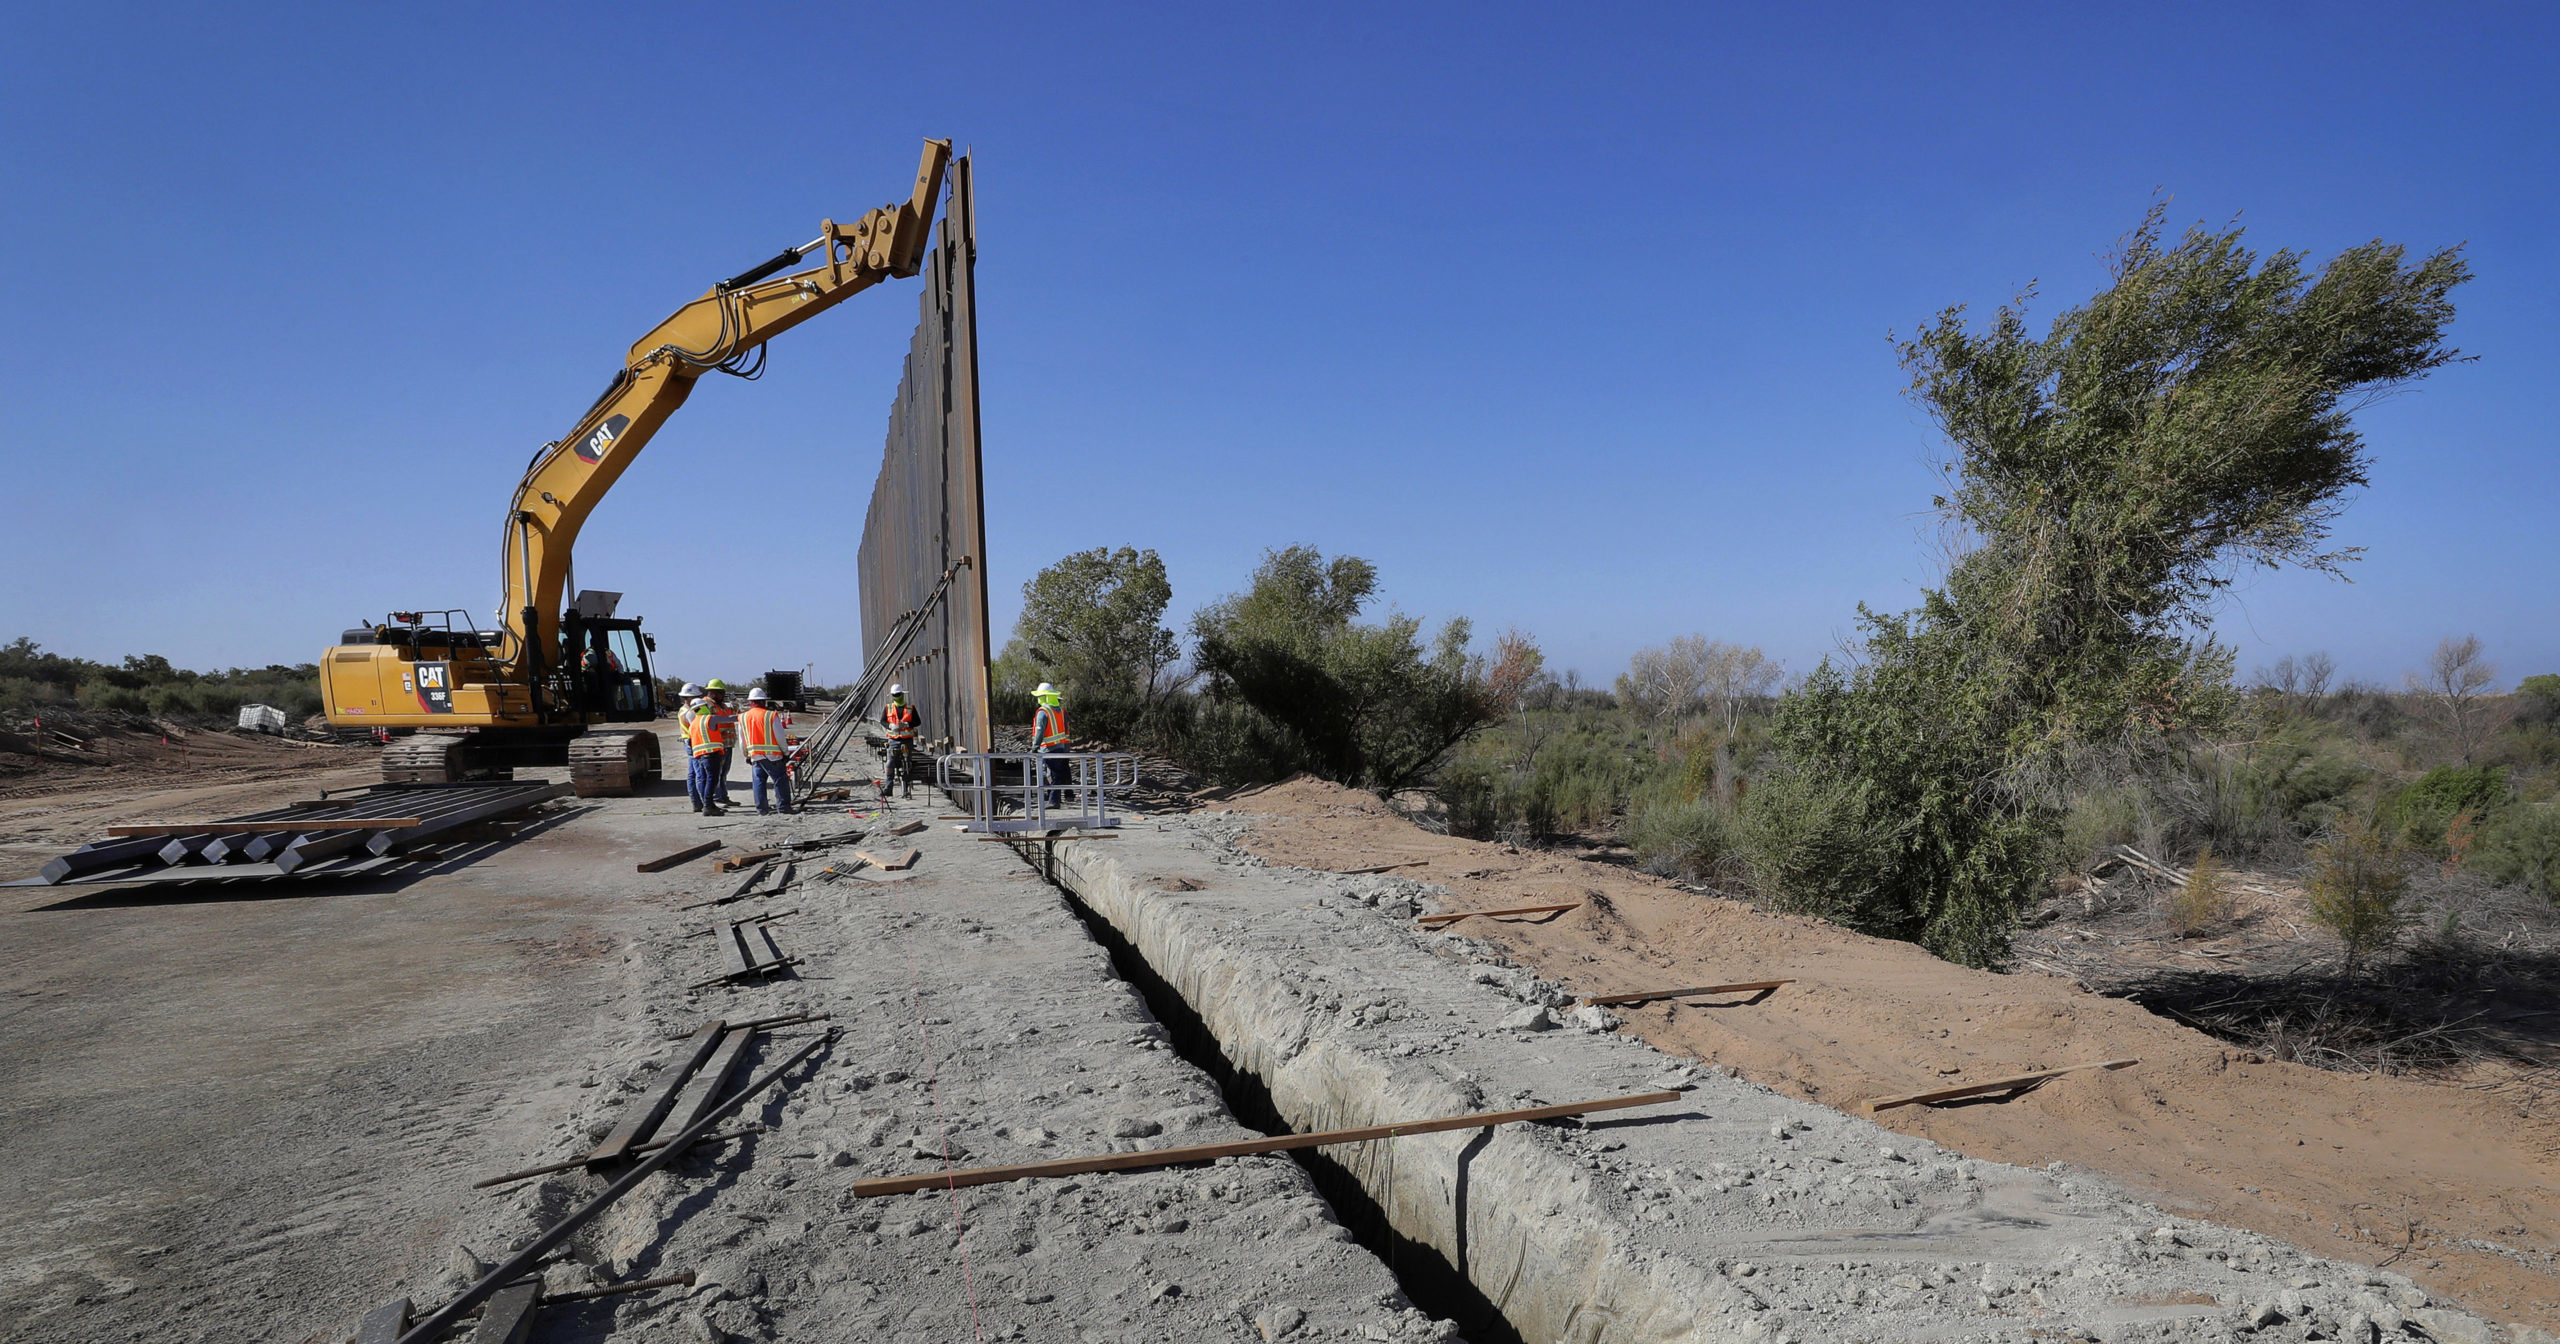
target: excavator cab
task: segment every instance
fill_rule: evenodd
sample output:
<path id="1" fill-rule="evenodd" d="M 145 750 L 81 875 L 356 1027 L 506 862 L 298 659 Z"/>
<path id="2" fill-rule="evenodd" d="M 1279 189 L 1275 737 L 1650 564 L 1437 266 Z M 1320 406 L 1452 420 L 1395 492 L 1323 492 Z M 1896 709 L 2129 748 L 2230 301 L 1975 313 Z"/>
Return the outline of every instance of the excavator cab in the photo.
<path id="1" fill-rule="evenodd" d="M 655 640 L 641 631 L 639 619 L 582 619 L 573 615 L 564 624 L 564 638 L 578 650 L 572 696 L 577 715 L 591 722 L 648 722 L 656 717 L 655 675 L 651 658 Z"/>

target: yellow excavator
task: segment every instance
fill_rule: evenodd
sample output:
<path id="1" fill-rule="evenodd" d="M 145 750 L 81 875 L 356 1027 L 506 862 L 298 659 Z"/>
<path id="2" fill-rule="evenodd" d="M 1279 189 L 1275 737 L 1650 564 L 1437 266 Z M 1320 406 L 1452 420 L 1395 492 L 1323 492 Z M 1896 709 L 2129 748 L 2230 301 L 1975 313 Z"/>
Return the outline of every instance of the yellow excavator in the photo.
<path id="1" fill-rule="evenodd" d="M 320 662 L 327 719 L 342 727 L 418 730 L 387 745 L 381 767 L 388 782 L 443 782 L 510 777 L 515 767 L 567 764 L 579 796 L 624 795 L 661 777 L 655 732 L 608 725 L 650 723 L 658 714 L 652 640 L 637 617 L 616 617 L 619 593 L 570 591 L 572 546 L 585 519 L 666 419 L 683 404 L 698 378 L 713 370 L 751 378 L 761 371 L 766 341 L 876 283 L 919 273 L 951 151 L 950 141 L 927 141 L 908 201 L 880 206 L 848 225 L 824 220 L 819 237 L 715 286 L 677 311 L 630 348 L 624 367 L 567 436 L 537 450 L 516 491 L 504 524 L 499 628 L 481 630 L 464 609 L 399 611 L 372 627 L 347 630 Z M 814 252 L 822 264 L 793 271 Z"/>

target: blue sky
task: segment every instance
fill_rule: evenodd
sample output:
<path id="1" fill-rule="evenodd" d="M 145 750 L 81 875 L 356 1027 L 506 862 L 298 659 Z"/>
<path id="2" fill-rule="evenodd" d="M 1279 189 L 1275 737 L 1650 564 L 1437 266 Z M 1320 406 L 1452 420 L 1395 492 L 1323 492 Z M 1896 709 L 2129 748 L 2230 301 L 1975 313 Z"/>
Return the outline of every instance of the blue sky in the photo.
<path id="1" fill-rule="evenodd" d="M 1004 626 L 1038 566 L 1089 545 L 1153 546 L 1170 564 L 1179 614 L 1239 587 L 1265 547 L 1299 543 L 1373 558 L 1396 606 L 1536 633 L 1557 665 L 1605 684 L 1636 647 L 1689 631 L 1765 646 L 1801 670 L 1849 634 L 1856 603 L 1900 608 L 1932 577 L 1932 430 L 1905 398 L 1888 339 L 1956 301 L 1984 311 L 2036 281 L 2039 320 L 2097 287 L 2106 249 L 2164 191 L 2177 221 L 2240 219 L 2259 248 L 2468 244 L 2455 342 L 2478 357 L 2363 415 L 2376 466 L 2336 540 L 2367 548 L 2352 585 L 2290 573 L 2249 579 L 2217 613 L 2243 664 L 2325 648 L 2353 675 L 2394 681 L 2445 634 L 2478 633 L 2507 677 L 2560 668 L 2551 381 L 2560 364 L 2556 13 L 2548 6 L 1225 6 L 624 6 L 52 6 L 15 12 L 0 60 L 0 292 L 18 332 L 0 379 L 0 460 L 9 478 L 0 632 L 91 657 L 155 650 L 193 667 L 310 660 L 344 628 L 396 607 L 495 606 L 497 521 L 526 457 L 584 410 L 631 339 L 708 284 L 903 191 L 923 136 L 954 136 L 978 161 L 991 576 Z M 852 558 L 917 295 L 912 282 L 863 296 L 776 342 L 763 382 L 707 378 L 585 530 L 580 581 L 627 592 L 679 675 L 802 665 L 847 680 L 859 664 Z"/>

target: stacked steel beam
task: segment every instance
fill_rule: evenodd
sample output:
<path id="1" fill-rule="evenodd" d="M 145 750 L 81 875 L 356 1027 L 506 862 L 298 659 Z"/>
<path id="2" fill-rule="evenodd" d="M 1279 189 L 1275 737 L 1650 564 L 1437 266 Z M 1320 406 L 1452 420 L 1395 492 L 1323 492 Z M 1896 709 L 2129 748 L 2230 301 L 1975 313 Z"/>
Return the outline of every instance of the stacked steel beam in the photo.
<path id="1" fill-rule="evenodd" d="M 13 885 L 95 884 L 307 876 L 367 871 L 454 836 L 460 829 L 516 814 L 571 791 L 567 783 L 496 781 L 446 784 L 383 784 L 359 793 L 215 821 L 112 828 L 127 834 L 85 846 L 47 862 L 37 878 Z"/>

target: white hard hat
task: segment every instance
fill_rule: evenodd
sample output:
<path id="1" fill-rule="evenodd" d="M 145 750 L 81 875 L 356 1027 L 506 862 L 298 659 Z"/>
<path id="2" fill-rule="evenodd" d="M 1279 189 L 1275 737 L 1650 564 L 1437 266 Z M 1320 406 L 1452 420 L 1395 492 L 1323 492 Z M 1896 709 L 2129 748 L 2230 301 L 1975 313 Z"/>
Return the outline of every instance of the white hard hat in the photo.
<path id="1" fill-rule="evenodd" d="M 767 698 L 763 688 L 760 686 L 751 688 L 746 697 L 749 701 L 761 701 Z"/>
<path id="2" fill-rule="evenodd" d="M 888 689 L 888 693 L 894 696 L 903 694 L 903 685 L 894 683 Z"/>
<path id="3" fill-rule="evenodd" d="M 1035 696 L 1045 696 L 1058 694 L 1056 689 L 1050 682 L 1044 681 L 1037 686 L 1033 692 Z"/>
<path id="4" fill-rule="evenodd" d="M 701 687 L 695 683 L 688 681 L 682 687 L 679 694 L 683 696 L 699 696 L 702 692 Z"/>

